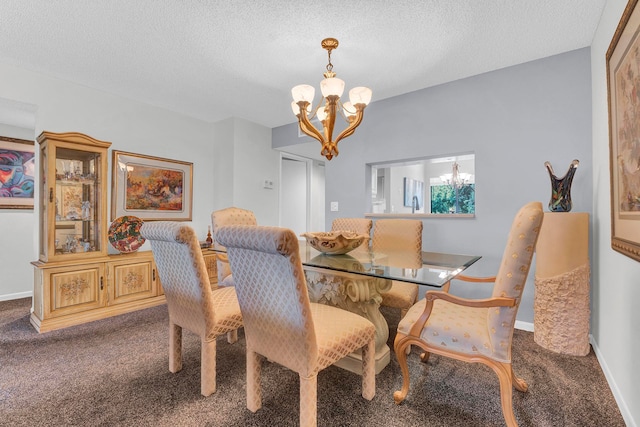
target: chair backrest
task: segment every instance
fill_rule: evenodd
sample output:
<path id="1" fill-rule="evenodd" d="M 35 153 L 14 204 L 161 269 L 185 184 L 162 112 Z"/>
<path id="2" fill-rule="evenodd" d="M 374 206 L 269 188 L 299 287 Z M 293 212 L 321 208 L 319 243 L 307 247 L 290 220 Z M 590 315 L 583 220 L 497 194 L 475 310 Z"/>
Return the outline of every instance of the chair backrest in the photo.
<path id="1" fill-rule="evenodd" d="M 375 251 L 393 250 L 422 252 L 422 236 L 423 224 L 421 220 L 399 219 L 380 219 L 375 221 L 373 228 L 373 233 L 372 246 Z"/>
<path id="2" fill-rule="evenodd" d="M 309 298 L 304 273 L 299 255 L 298 239 L 292 230 L 278 227 L 250 226 L 222 226 L 218 231 L 219 242 L 226 247 L 234 278 L 236 292 L 243 316 L 247 346 L 256 352 L 303 375 L 314 373 L 317 361 L 317 345 Z"/>
<path id="3" fill-rule="evenodd" d="M 488 325 L 491 335 L 494 356 L 499 359 L 510 360 L 511 343 L 514 325 L 520 301 L 530 268 L 534 251 L 544 216 L 541 202 L 531 202 L 521 208 L 514 218 L 507 240 L 501 264 L 497 274 L 492 296 L 497 297 L 505 297 L 516 298 L 517 304 L 513 307 L 502 307 L 488 310 Z"/>
<path id="4" fill-rule="evenodd" d="M 197 236 L 192 228 L 182 223 L 165 221 L 144 222 L 141 228 L 141 235 L 150 242 L 152 251 L 167 302 L 169 314 L 173 322 L 203 336 L 209 334 L 215 324 L 214 303 L 207 268 L 202 254 Z"/>
<path id="5" fill-rule="evenodd" d="M 334 231 L 352 231 L 359 234 L 364 234 L 370 236 L 372 225 L 372 220 L 365 218 L 337 218 L 333 220 L 331 230 Z"/>
<path id="6" fill-rule="evenodd" d="M 220 245 L 216 238 L 216 234 L 218 229 L 223 226 L 234 225 L 257 225 L 256 217 L 252 211 L 234 207 L 230 207 L 212 212 L 211 216 L 213 240 L 214 240 L 214 249 L 224 249 L 224 246 Z M 231 274 L 231 271 L 228 263 L 217 262 L 217 269 L 218 283 L 221 284 L 225 278 Z"/>

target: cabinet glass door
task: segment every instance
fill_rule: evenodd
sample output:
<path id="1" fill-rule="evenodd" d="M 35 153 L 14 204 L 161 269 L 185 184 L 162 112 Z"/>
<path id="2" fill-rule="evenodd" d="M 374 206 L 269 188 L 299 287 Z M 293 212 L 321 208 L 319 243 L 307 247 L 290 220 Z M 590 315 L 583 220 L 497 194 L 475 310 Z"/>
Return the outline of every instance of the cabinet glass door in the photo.
<path id="1" fill-rule="evenodd" d="M 100 199 L 100 176 L 101 154 L 96 152 L 78 150 L 60 147 L 56 147 L 55 162 L 55 206 L 54 239 L 55 255 L 72 254 L 101 251 L 100 224 L 101 220 L 99 207 Z"/>

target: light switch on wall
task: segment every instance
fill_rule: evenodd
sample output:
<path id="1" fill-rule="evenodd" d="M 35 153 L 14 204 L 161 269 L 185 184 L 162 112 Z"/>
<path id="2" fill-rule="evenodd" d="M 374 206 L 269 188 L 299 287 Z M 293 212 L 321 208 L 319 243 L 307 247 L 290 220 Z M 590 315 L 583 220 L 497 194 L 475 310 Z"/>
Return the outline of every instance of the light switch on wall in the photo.
<path id="1" fill-rule="evenodd" d="M 331 202 L 330 206 L 330 210 L 333 212 L 337 212 L 339 210 L 338 206 L 338 202 L 336 200 L 335 202 Z"/>

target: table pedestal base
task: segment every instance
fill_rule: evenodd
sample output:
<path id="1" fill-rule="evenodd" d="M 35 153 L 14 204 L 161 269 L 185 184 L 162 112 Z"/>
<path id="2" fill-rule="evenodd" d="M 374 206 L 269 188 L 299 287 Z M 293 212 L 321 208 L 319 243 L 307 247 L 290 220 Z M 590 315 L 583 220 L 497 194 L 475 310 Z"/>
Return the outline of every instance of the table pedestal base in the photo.
<path id="1" fill-rule="evenodd" d="M 341 368 L 362 376 L 362 358 L 360 352 L 354 352 L 333 364 Z M 380 351 L 376 351 L 375 360 L 375 373 L 378 374 L 390 363 L 390 349 L 386 343 Z"/>
<path id="2" fill-rule="evenodd" d="M 364 277 L 360 275 L 305 266 L 304 267 L 310 301 L 334 306 L 360 315 L 371 321 L 376 329 L 375 341 L 376 359 L 376 373 L 380 372 L 390 361 L 390 350 L 387 344 L 389 336 L 389 328 L 386 320 L 382 315 L 379 309 L 382 298 L 379 292 L 386 292 L 391 286 L 391 281 L 375 278 Z M 352 372 L 362 374 L 362 363 L 361 356 L 356 353 L 352 354 L 338 361 L 336 365 Z"/>

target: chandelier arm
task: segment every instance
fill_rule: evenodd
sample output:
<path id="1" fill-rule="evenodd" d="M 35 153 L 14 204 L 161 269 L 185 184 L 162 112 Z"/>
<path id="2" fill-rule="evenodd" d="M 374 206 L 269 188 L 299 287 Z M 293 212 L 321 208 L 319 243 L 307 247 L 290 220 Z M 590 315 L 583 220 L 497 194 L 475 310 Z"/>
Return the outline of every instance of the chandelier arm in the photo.
<path id="1" fill-rule="evenodd" d="M 297 103 L 300 109 L 300 113 L 297 115 L 299 121 L 299 125 L 302 132 L 324 144 L 324 139 L 321 133 L 317 129 L 309 120 L 306 114 L 306 110 L 309 102 L 305 101 L 301 101 Z"/>
<path id="2" fill-rule="evenodd" d="M 339 101 L 339 97 L 336 95 L 330 95 L 326 97 L 326 104 L 325 109 L 326 113 L 326 118 L 323 122 L 325 140 L 329 143 L 334 143 L 332 138 L 335 125 L 335 121 L 337 112 L 337 105 Z"/>
<path id="3" fill-rule="evenodd" d="M 324 143 L 324 139 L 322 135 L 320 133 L 313 125 L 309 125 L 309 126 L 304 123 L 303 120 L 299 119 L 300 130 L 305 134 L 317 140 L 322 143 Z"/>
<path id="4" fill-rule="evenodd" d="M 338 136 L 335 141 L 335 146 L 342 139 L 350 136 L 354 133 L 356 128 L 359 126 L 362 121 L 365 107 L 364 104 L 356 104 L 355 107 L 357 111 L 355 117 L 350 122 L 349 126 L 342 131 Z"/>

